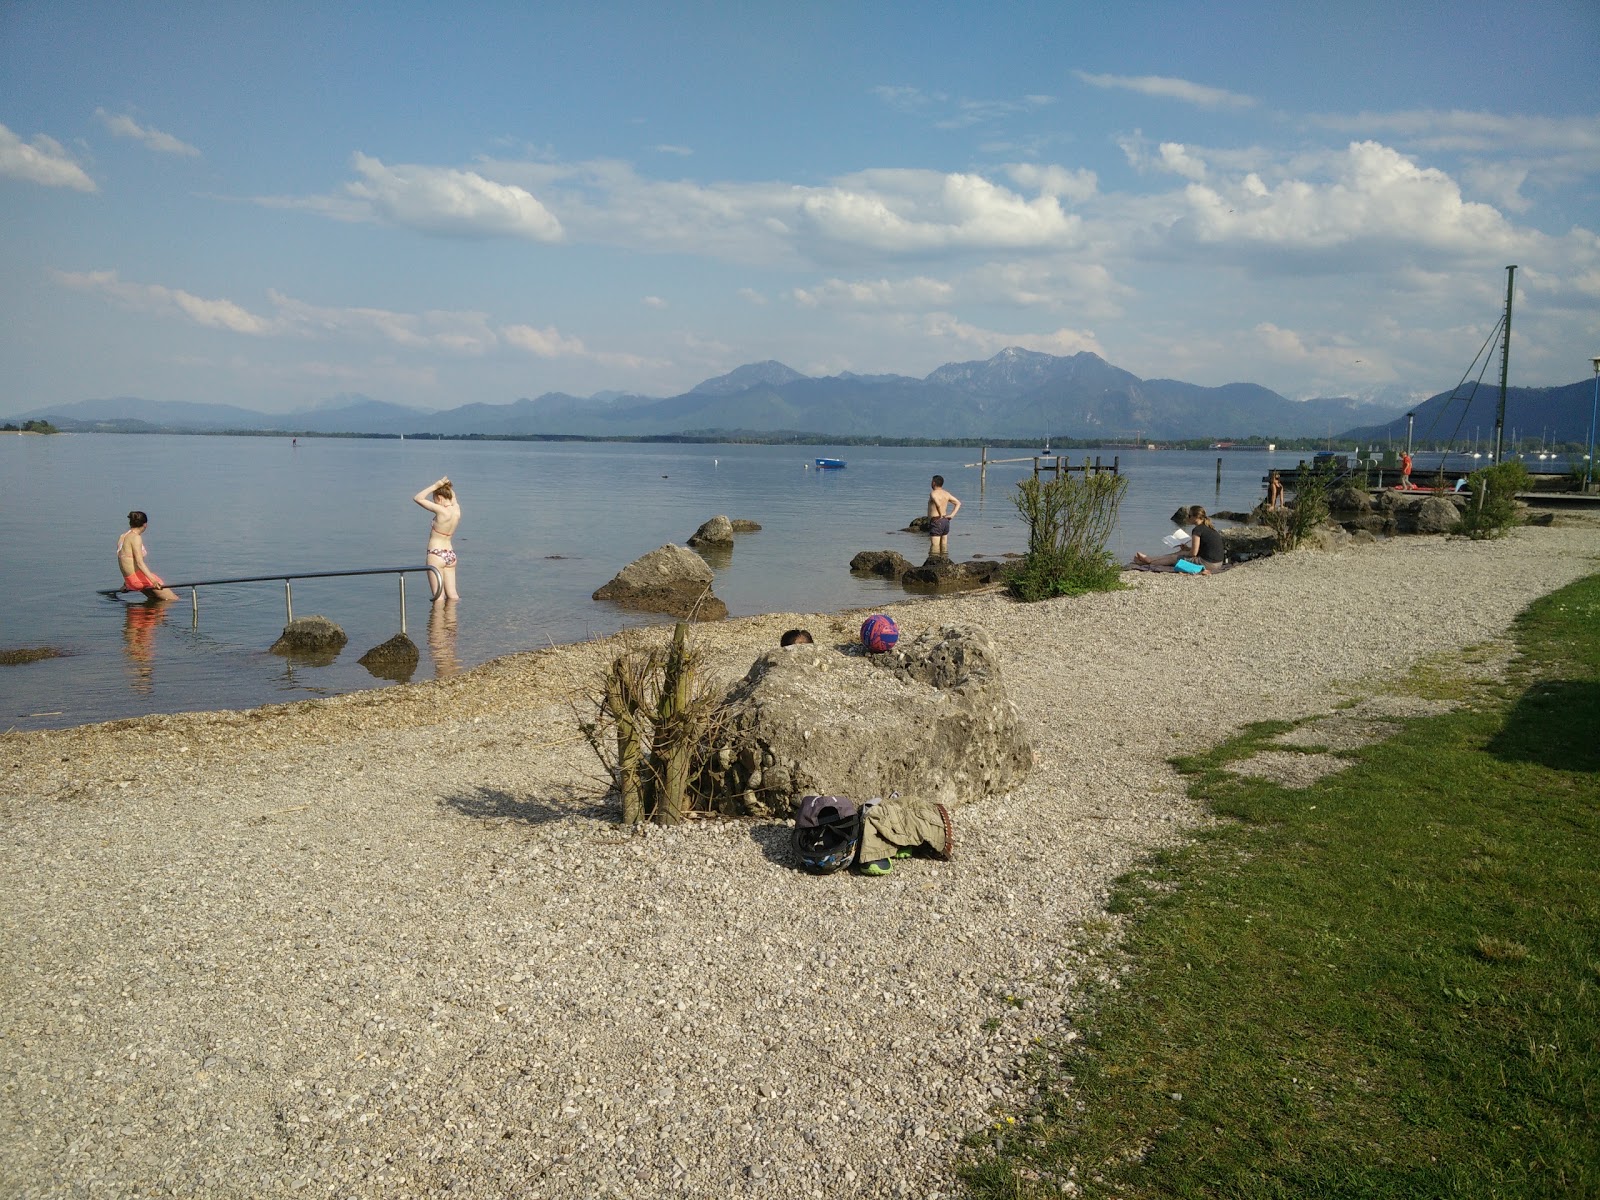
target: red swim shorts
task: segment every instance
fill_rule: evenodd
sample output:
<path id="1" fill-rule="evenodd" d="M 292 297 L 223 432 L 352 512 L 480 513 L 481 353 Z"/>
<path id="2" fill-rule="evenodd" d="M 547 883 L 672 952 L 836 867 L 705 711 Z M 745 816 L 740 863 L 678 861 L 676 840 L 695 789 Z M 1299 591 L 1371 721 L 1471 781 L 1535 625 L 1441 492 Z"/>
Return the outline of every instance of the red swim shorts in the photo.
<path id="1" fill-rule="evenodd" d="M 165 587 L 163 579 L 153 573 L 146 573 L 136 572 L 125 577 L 125 586 L 127 590 L 134 590 L 141 591 Z"/>

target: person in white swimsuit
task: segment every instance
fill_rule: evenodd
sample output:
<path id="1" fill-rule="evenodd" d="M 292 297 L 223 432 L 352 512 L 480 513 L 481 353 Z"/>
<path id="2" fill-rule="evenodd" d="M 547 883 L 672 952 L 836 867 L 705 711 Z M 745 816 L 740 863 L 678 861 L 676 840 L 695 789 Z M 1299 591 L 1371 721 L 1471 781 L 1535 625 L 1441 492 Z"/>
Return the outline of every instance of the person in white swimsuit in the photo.
<path id="1" fill-rule="evenodd" d="M 439 572 L 441 587 L 435 601 L 443 600 L 451 602 L 459 600 L 456 579 L 458 557 L 452 546 L 452 537 L 458 528 L 461 516 L 461 506 L 448 477 L 442 477 L 417 493 L 413 498 L 415 503 L 429 510 L 433 515 L 427 546 L 427 563 Z"/>

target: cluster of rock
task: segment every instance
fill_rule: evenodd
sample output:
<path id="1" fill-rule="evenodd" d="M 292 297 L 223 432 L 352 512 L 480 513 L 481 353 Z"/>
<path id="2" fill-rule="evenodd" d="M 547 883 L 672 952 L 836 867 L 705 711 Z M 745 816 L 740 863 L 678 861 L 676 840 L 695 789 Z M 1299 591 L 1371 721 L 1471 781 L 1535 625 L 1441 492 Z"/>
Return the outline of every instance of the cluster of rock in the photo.
<path id="1" fill-rule="evenodd" d="M 1389 489 L 1373 493 L 1355 487 L 1340 487 L 1329 493 L 1330 520 L 1351 533 L 1366 532 L 1378 537 L 1399 534 L 1437 534 L 1451 532 L 1457 525 L 1467 500 L 1465 494 L 1405 492 Z"/>
<path id="2" fill-rule="evenodd" d="M 931 557 L 918 567 L 894 550 L 859 551 L 848 564 L 852 573 L 872 575 L 893 580 L 912 591 L 949 591 L 982 586 L 1003 581 L 1005 566 L 1001 561 L 978 559 L 963 561 Z"/>
<path id="3" fill-rule="evenodd" d="M 1014 706 L 1006 694 L 995 649 L 987 631 L 975 626 L 953 626 L 924 634 L 883 654 L 867 654 L 862 647 L 799 646 L 768 651 L 722 701 L 710 742 L 701 748 L 700 790 L 724 813 L 769 818 L 788 818 L 798 797 L 808 793 L 843 795 L 858 799 L 900 795 L 952 806 L 1008 791 L 1024 778 L 1034 759 Z"/>
<path id="4" fill-rule="evenodd" d="M 319 614 L 291 620 L 268 651 L 306 665 L 329 666 L 348 643 L 348 636 L 337 624 Z M 367 652 L 357 661 L 375 676 L 401 682 L 409 681 L 419 662 L 420 653 L 414 642 L 402 631 Z"/>
<path id="5" fill-rule="evenodd" d="M 609 601 L 634 610 L 661 613 L 697 621 L 719 620 L 728 616 L 727 606 L 711 592 L 715 577 L 711 565 L 728 565 L 736 534 L 760 531 L 760 523 L 718 515 L 704 522 L 687 540 L 693 551 L 669 542 L 634 561 L 592 594 L 592 599 Z"/>

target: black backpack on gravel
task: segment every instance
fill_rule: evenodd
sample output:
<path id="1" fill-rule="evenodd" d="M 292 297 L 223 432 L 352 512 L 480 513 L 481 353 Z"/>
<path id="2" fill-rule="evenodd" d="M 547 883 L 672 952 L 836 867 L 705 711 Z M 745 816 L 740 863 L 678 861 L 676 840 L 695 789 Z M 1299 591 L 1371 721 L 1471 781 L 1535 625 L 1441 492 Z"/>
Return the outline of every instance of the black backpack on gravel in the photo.
<path id="1" fill-rule="evenodd" d="M 793 843 L 796 854 L 803 869 L 815 874 L 829 874 L 853 865 L 859 850 L 863 817 L 862 807 L 845 797 L 806 795 L 800 798 L 796 810 Z"/>

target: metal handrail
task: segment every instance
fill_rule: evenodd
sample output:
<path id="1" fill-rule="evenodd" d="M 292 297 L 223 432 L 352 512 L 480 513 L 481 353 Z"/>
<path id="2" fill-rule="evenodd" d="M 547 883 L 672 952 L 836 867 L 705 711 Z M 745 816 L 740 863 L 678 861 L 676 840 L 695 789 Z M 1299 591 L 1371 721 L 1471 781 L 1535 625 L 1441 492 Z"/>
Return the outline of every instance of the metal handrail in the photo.
<path id="1" fill-rule="evenodd" d="M 286 573 L 170 583 L 162 583 L 168 589 L 190 588 L 193 617 L 198 620 L 198 587 L 225 584 L 284 581 L 287 621 L 293 622 L 292 590 L 290 585 L 292 580 L 387 574 L 397 574 L 399 586 L 401 633 L 406 633 L 405 600 L 405 573 L 426 571 L 430 578 L 431 599 L 437 599 L 443 586 L 439 570 L 431 565 L 410 567 L 394 567 L 336 571 Z M 144 590 L 124 587 L 115 589 L 101 590 L 100 594 L 114 599 L 124 593 Z"/>

